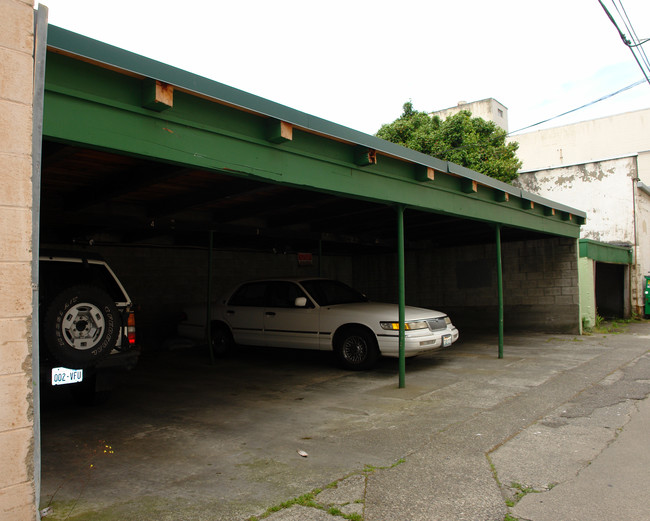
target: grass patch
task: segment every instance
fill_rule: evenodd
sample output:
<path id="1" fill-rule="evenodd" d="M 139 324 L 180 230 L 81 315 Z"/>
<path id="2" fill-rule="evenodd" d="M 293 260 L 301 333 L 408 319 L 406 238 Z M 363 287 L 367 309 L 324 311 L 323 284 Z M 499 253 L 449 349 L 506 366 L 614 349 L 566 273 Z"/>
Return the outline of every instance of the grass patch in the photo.
<path id="1" fill-rule="evenodd" d="M 509 488 L 516 490 L 513 505 L 507 505 L 509 506 L 513 506 L 521 500 L 525 495 L 532 493 L 537 493 L 540 492 L 531 487 L 520 484 L 516 482 L 512 482 Z"/>
<path id="2" fill-rule="evenodd" d="M 405 463 L 405 459 L 401 458 L 394 463 L 388 466 L 384 466 L 380 467 L 371 465 L 365 465 L 363 471 L 363 473 L 370 474 L 375 472 L 378 470 L 386 470 L 394 468 L 399 465 Z"/>
<path id="3" fill-rule="evenodd" d="M 597 314 L 595 324 L 593 327 L 585 327 L 582 333 L 586 335 L 599 334 L 617 334 L 625 332 L 629 324 L 634 323 L 647 323 L 648 320 L 634 314 L 628 319 L 619 318 L 609 321 Z"/>

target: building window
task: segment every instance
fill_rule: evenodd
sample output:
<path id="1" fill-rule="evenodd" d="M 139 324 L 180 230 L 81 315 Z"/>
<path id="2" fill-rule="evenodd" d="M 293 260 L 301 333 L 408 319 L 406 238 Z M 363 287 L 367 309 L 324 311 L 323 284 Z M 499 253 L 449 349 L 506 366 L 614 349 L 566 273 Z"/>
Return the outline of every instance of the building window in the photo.
<path id="1" fill-rule="evenodd" d="M 498 115 L 501 118 L 503 118 L 503 111 L 501 109 L 497 109 Z"/>

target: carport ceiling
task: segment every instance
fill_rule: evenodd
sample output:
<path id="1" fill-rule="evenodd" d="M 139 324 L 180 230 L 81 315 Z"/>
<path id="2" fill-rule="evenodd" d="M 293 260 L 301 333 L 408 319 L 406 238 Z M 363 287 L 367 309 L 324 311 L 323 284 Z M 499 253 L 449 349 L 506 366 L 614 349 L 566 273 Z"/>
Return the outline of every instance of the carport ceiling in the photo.
<path id="1" fill-rule="evenodd" d="M 317 251 L 320 240 L 326 253 L 391 252 L 396 250 L 396 211 L 388 205 L 258 181 L 229 174 L 186 167 L 46 140 L 43 145 L 41 223 L 41 238 L 44 243 L 65 245 L 75 243 L 152 244 L 205 246 L 209 230 L 215 230 L 215 246 L 222 249 L 279 250 L 290 252 Z M 410 249 L 494 242 L 494 229 L 486 223 L 427 212 L 408 210 L 405 215 L 406 241 Z M 501 235 L 504 241 L 542 238 L 545 234 L 506 227 Z"/>

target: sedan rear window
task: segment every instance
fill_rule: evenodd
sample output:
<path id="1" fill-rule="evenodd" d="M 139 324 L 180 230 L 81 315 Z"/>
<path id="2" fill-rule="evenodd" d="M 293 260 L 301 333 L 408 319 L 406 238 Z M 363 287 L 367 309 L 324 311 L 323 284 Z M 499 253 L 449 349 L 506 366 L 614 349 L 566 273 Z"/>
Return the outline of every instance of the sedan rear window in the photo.
<path id="1" fill-rule="evenodd" d="M 244 284 L 233 294 L 228 303 L 229 305 L 234 306 L 265 307 L 266 288 L 267 284 L 264 282 L 253 282 L 255 283 Z"/>
<path id="2" fill-rule="evenodd" d="M 363 294 L 339 281 L 335 280 L 314 279 L 310 280 L 302 281 L 301 284 L 320 306 L 326 306 L 349 303 L 367 302 L 368 300 Z"/>

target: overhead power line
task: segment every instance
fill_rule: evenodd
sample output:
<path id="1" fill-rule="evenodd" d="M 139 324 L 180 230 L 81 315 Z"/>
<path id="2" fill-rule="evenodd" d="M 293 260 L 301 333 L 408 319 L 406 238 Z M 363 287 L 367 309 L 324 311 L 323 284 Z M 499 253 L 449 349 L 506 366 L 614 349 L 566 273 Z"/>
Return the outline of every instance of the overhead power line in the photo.
<path id="1" fill-rule="evenodd" d="M 630 33 L 633 40 L 627 43 L 626 44 L 634 54 L 635 51 L 634 47 L 639 47 L 638 52 L 646 68 L 650 71 L 650 63 L 644 49 L 641 48 L 641 45 L 648 40 L 640 41 L 629 17 L 622 3 L 622 0 L 619 0 L 620 10 L 614 0 L 614 4 L 627 29 Z"/>
<path id="2" fill-rule="evenodd" d="M 583 105 L 560 114 L 544 120 L 508 133 L 508 136 L 548 122 L 561 117 L 585 108 L 612 97 L 639 85 L 643 84 L 646 80 L 642 79 L 617 91 L 602 97 L 589 103 Z"/>
<path id="3" fill-rule="evenodd" d="M 624 33 L 619 24 L 610 11 L 605 5 L 602 0 L 598 1 L 608 17 L 617 30 L 622 41 L 630 50 L 642 72 L 647 82 L 650 84 L 650 61 L 643 48 L 642 45 L 650 40 L 647 38 L 641 41 L 638 37 L 630 19 L 622 3 L 622 0 L 618 0 L 618 5 L 616 0 L 612 0 L 612 4 L 626 29 L 629 33 L 629 37 Z"/>

